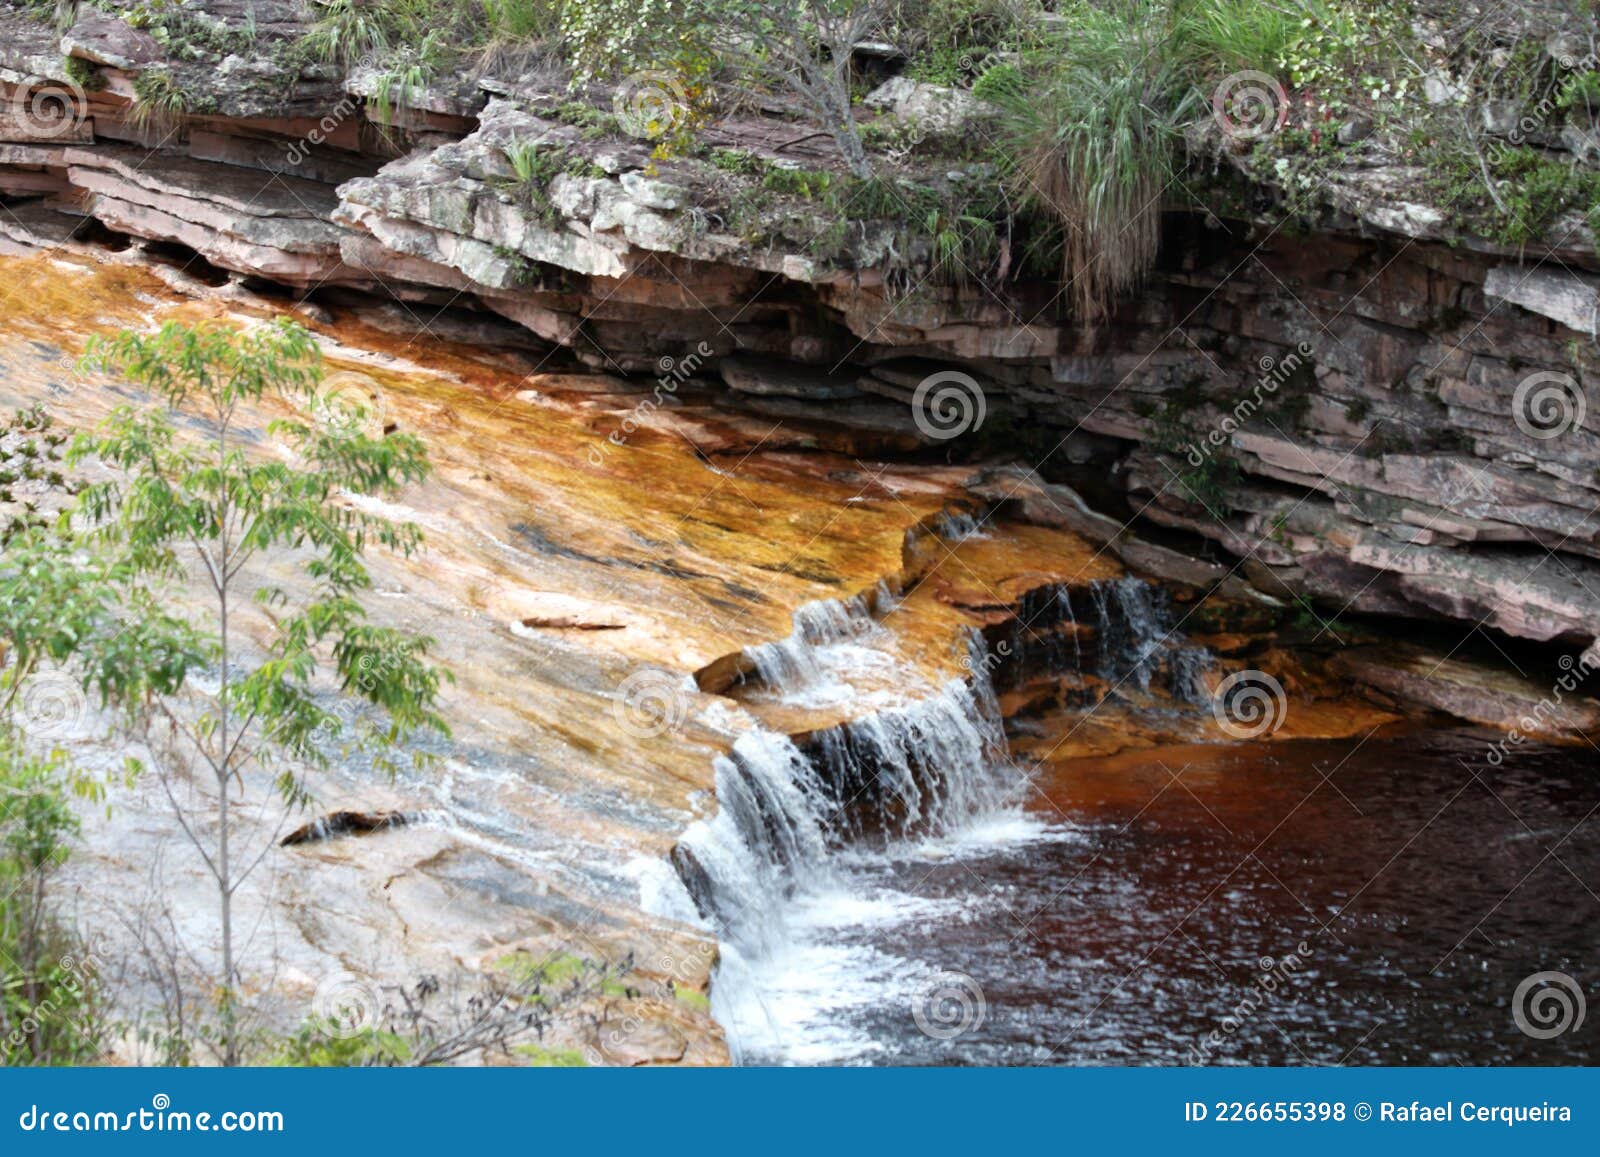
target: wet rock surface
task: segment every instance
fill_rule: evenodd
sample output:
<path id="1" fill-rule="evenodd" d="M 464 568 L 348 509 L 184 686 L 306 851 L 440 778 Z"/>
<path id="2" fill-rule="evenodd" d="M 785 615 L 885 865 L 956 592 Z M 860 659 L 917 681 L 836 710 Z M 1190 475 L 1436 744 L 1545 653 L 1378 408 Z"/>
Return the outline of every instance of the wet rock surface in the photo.
<path id="1" fill-rule="evenodd" d="M 1142 291 L 1094 328 L 1066 314 L 1050 281 L 905 287 L 893 274 L 893 239 L 861 226 L 836 245 L 829 211 L 800 197 L 778 201 L 787 233 L 754 241 L 732 225 L 726 174 L 700 158 L 653 159 L 647 142 L 577 124 L 563 94 L 486 77 L 452 88 L 409 89 L 381 116 L 378 76 L 297 62 L 283 52 L 305 25 L 304 7 L 205 2 L 230 29 L 255 20 L 260 41 L 218 59 L 172 61 L 150 37 L 104 14 L 87 14 L 63 40 L 14 5 L 0 10 L 0 243 L 18 299 L 5 307 L 6 402 L 48 401 L 72 421 L 92 422 L 110 396 L 71 388 L 70 357 L 90 331 L 178 316 L 247 319 L 294 307 L 327 340 L 336 368 L 372 382 L 390 420 L 425 437 L 441 470 L 406 508 L 429 532 L 430 555 L 383 572 L 380 605 L 439 637 L 458 684 L 459 740 L 442 781 L 373 785 L 348 768 L 318 787 L 324 819 L 294 830 L 271 887 L 245 898 L 271 927 L 283 1024 L 331 969 L 390 977 L 532 951 L 625 962 L 646 1006 L 598 1007 L 567 1043 L 608 1063 L 720 1063 L 727 1053 L 702 1000 L 720 939 L 689 911 L 668 919 L 651 900 L 686 828 L 716 814 L 719 764 L 752 732 L 780 736 L 808 759 L 843 749 L 859 768 L 893 763 L 908 720 L 975 685 L 969 631 L 1013 650 L 987 677 L 1014 757 L 1045 762 L 1220 738 L 1206 705 L 1228 664 L 1272 673 L 1297 703 L 1281 739 L 1360 735 L 1434 712 L 1570 741 L 1597 726 L 1589 687 L 1550 711 L 1539 678 L 1510 679 L 1495 659 L 1388 648 L 1371 623 L 1347 632 L 1341 615 L 1431 623 L 1595 655 L 1600 629 L 1600 405 L 1589 406 L 1596 276 L 1583 225 L 1543 260 L 1460 236 L 1434 207 L 1411 201 L 1418 174 L 1396 164 L 1341 176 L 1317 234 L 1291 238 L 1257 222 L 1173 216 L 1163 261 Z M 133 792 L 81 871 L 86 891 L 136 887 L 168 836 L 157 798 Z M 779 167 L 830 164 L 825 147 L 743 113 L 705 128 L 707 145 L 744 149 Z M 983 108 L 909 80 L 880 89 L 877 116 L 956 132 Z M 165 67 L 208 100 L 171 124 L 134 115 L 138 77 Z M 975 407 L 955 439 L 932 418 L 927 384 L 953 376 Z M 532 144 L 561 161 L 532 188 L 518 179 L 508 151 Z M 864 621 L 810 638 L 807 623 L 869 595 Z M 202 942 L 206 897 L 199 874 L 175 866 Z M 1185 638 L 1128 657 L 1126 640 L 1155 622 Z M 46 120 L 26 115 L 28 94 L 53 88 L 67 97 Z M 249 822 L 270 841 L 283 821 L 259 800 Z M 820 639 L 832 657 L 809 668 L 783 664 Z M 1275 633 L 1292 613 L 1311 621 L 1281 647 Z M 1220 604 L 1225 622 L 1189 622 L 1192 611 Z M 93 67 L 81 86 L 64 55 Z M 1147 587 L 1177 600 L 1155 611 Z"/>
<path id="2" fill-rule="evenodd" d="M 64 39 L 17 7 L 0 14 L 9 39 L 0 56 L 9 119 L 0 132 L 0 192 L 37 201 L 4 228 L 12 247 L 49 247 L 63 233 L 46 210 L 90 215 L 117 233 L 186 248 L 220 269 L 326 293 L 334 288 L 489 311 L 602 371 L 651 373 L 688 355 L 773 419 L 801 423 L 808 405 L 907 452 L 934 441 L 906 415 L 923 380 L 954 368 L 984 393 L 988 408 L 1032 432 L 1028 454 L 1107 468 L 1143 519 L 1194 532 L 1240 562 L 1237 577 L 1276 599 L 1307 597 L 1355 610 L 1488 623 L 1509 635 L 1585 646 L 1596 637 L 1598 407 L 1554 436 L 1507 420 L 1532 403 L 1523 383 L 1542 373 L 1549 406 L 1587 390 L 1586 366 L 1572 362 L 1571 339 L 1593 334 L 1595 291 L 1579 228 L 1540 262 L 1460 236 L 1427 208 L 1404 200 L 1417 181 L 1400 166 L 1358 167 L 1328 175 L 1329 203 L 1340 208 L 1309 241 L 1244 222 L 1223 223 L 1218 236 L 1184 224 L 1146 292 L 1092 332 L 1049 306 L 1047 285 L 921 286 L 913 300 L 895 295 L 879 239 L 863 231 L 825 260 L 814 243 L 832 226 L 817 204 L 791 203 L 789 242 L 753 244 L 727 225 L 727 174 L 691 158 L 657 164 L 637 139 L 590 132 L 553 93 L 487 76 L 456 91 L 406 90 L 375 133 L 375 78 L 296 62 L 284 54 L 313 14 L 296 4 L 253 13 L 254 47 L 218 59 L 199 85 L 212 107 L 156 127 L 133 115 L 134 79 L 171 63 L 151 36 L 105 13 L 87 13 Z M 969 95 L 895 77 L 868 102 L 885 117 L 943 124 L 982 113 Z M 561 162 L 540 188 L 519 188 L 506 149 L 535 146 Z M 705 133 L 763 154 L 760 133 L 736 116 Z M 215 1 L 201 6 L 223 40 L 243 25 L 245 7 Z M 16 119 L 30 92 L 62 93 L 49 123 Z M 96 69 L 87 90 L 61 72 L 59 49 Z M 1223 457 L 1238 475 L 1207 482 Z M 1190 148 L 1209 154 L 1218 142 L 1196 137 Z M 701 425 L 703 445 L 730 444 Z M 861 450 L 832 434 L 832 448 Z"/>

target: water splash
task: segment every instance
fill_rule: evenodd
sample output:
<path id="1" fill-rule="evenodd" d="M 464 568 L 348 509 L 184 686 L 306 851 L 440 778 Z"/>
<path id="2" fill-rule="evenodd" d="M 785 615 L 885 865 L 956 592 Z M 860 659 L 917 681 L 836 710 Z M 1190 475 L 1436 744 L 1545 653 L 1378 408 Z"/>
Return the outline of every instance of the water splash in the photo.
<path id="1" fill-rule="evenodd" d="M 761 683 L 780 695 L 788 696 L 827 679 L 826 648 L 847 642 L 869 640 L 881 631 L 878 619 L 894 607 L 895 601 L 886 584 L 881 583 L 875 588 L 844 600 L 820 600 L 804 604 L 795 611 L 792 633 L 783 640 L 751 646 L 746 652 Z"/>
<path id="2" fill-rule="evenodd" d="M 1134 577 L 1095 581 L 1087 585 L 1088 604 L 1081 619 L 1066 585 L 1052 585 L 1029 591 L 1021 600 L 1010 640 L 1019 671 L 1093 675 L 1105 684 L 1108 695 L 1159 688 L 1186 705 L 1207 702 L 1203 677 L 1213 661 L 1209 651 L 1188 645 L 1165 589 Z"/>
<path id="3" fill-rule="evenodd" d="M 982 638 L 971 631 L 972 676 L 949 681 L 914 704 L 868 715 L 797 742 L 766 730 L 744 734 L 715 766 L 718 813 L 689 827 L 673 853 L 673 862 L 697 908 L 722 941 L 724 959 L 713 988 L 714 1007 L 737 1057 L 745 1047 L 796 1058 L 790 1047 L 800 1038 L 798 1005 L 814 1012 L 816 969 L 833 968 L 843 977 L 859 966 L 877 975 L 893 975 L 894 960 L 856 961 L 843 949 L 819 939 L 817 911 L 859 911 L 864 903 L 881 904 L 892 912 L 915 904 L 914 896 L 868 896 L 859 867 L 912 855 L 921 840 L 958 844 L 962 834 L 1006 818 L 1017 819 L 1022 775 L 1007 759 L 999 709 L 985 672 Z M 808 1047 L 844 1049 L 844 1043 L 811 1041 Z"/>

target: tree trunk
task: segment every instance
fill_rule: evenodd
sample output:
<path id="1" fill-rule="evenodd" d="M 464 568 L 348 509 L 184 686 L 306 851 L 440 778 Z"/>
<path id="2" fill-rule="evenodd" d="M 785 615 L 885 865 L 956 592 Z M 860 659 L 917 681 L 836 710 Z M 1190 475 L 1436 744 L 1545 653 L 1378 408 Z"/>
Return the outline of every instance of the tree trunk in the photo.
<path id="1" fill-rule="evenodd" d="M 852 176 L 863 180 L 871 178 L 874 172 L 871 162 L 867 156 L 852 118 L 836 128 L 834 134 L 835 139 Z"/>

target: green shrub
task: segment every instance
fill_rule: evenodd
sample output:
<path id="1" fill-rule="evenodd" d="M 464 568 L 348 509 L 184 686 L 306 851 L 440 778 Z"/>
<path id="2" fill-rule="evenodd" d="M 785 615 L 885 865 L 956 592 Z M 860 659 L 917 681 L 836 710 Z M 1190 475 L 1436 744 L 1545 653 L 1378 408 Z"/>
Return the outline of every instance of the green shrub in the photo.
<path id="1" fill-rule="evenodd" d="M 1062 36 L 1055 59 L 1031 83 L 1002 94 L 1004 159 L 1020 200 L 1057 217 L 1062 227 L 1062 275 L 1080 317 L 1102 316 L 1118 296 L 1135 286 L 1153 262 L 1158 248 L 1162 199 L 1175 171 L 1178 127 L 1196 106 L 1181 39 L 1174 36 L 1170 7 L 1155 0 L 1118 0 L 1103 7 L 1081 6 L 1071 31 Z"/>
<path id="2" fill-rule="evenodd" d="M 982 71 L 986 58 L 996 51 L 1014 49 L 1034 34 L 1043 7 L 1035 0 L 897 0 L 890 11 L 889 24 L 898 31 L 897 40 L 912 53 L 905 73 L 917 80 L 948 85 L 968 84 Z"/>
<path id="3" fill-rule="evenodd" d="M 779 168 L 774 167 L 767 170 L 762 178 L 762 187 L 768 191 L 782 195 L 796 196 L 807 199 L 812 199 L 826 194 L 836 179 L 833 174 L 825 171 Z"/>
<path id="4" fill-rule="evenodd" d="M 56 919 L 49 903 L 49 882 L 54 872 L 67 858 L 79 824 L 67 800 L 69 769 L 60 753 L 43 756 L 27 749 L 22 737 L 8 727 L 0 730 L 0 968 L 0 1062 L 15 1065 L 69 1065 L 92 1061 L 99 1056 L 100 1011 L 96 995 L 95 960 Z"/>

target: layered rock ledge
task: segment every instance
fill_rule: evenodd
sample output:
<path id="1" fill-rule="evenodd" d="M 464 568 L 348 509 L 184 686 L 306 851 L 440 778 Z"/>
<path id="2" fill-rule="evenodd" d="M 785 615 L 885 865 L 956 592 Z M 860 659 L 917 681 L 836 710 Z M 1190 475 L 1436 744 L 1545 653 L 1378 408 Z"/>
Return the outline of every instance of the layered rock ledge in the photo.
<path id="1" fill-rule="evenodd" d="M 571 94 L 554 81 L 486 76 L 444 90 L 392 85 L 368 71 L 305 63 L 286 51 L 308 19 L 299 5 L 206 4 L 219 29 L 237 31 L 253 7 L 255 39 L 202 66 L 111 16 L 92 12 L 60 38 L 19 7 L 0 12 L 0 77 L 8 113 L 0 125 L 0 188 L 11 247 L 51 248 L 70 234 L 139 240 L 191 272 L 283 285 L 313 302 L 386 309 L 416 332 L 520 334 L 534 353 L 613 372 L 657 375 L 665 365 L 784 425 L 846 414 L 881 452 L 1016 457 L 1055 480 L 1091 475 L 1084 492 L 1098 511 L 1170 534 L 1145 561 L 1156 574 L 1248 585 L 1272 601 L 1313 603 L 1325 618 L 1352 612 L 1451 622 L 1572 649 L 1593 646 L 1600 618 L 1600 407 L 1586 406 L 1600 293 L 1587 225 L 1574 220 L 1543 244 L 1513 249 L 1461 234 L 1412 196 L 1403 165 L 1336 175 L 1313 236 L 1256 218 L 1171 214 L 1161 264 L 1144 289 L 1106 321 L 1086 327 L 1048 277 L 946 283 L 908 278 L 904 239 L 797 193 L 768 198 L 751 222 L 734 211 L 747 182 L 707 158 L 726 148 L 778 169 L 826 170 L 836 159 L 790 122 L 740 115 L 704 127 L 701 152 L 664 159 L 608 121 L 609 90 Z M 987 422 L 956 443 L 914 420 L 918 385 L 946 370 L 971 380 Z M 869 106 L 872 116 L 960 122 L 982 111 L 896 79 Z M 139 79 L 164 70 L 204 97 L 166 120 L 140 109 Z M 1560 429 L 1536 426 L 1529 380 L 1571 415 Z M 993 172 L 977 162 L 922 176 L 941 183 L 995 181 Z M 519 176 L 513 155 L 531 149 L 552 162 L 531 182 Z M 997 499 L 1020 497 L 1022 482 L 1001 484 Z"/>

